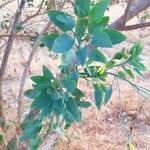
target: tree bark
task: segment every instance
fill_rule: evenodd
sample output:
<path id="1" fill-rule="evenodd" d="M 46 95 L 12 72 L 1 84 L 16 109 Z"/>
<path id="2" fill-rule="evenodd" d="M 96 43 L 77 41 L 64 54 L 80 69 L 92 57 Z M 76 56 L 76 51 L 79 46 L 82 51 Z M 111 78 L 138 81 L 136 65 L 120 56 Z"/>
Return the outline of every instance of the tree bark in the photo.
<path id="1" fill-rule="evenodd" d="M 149 7 L 150 7 L 150 0 L 140 0 L 132 6 L 131 7 L 130 11 L 129 11 L 127 16 L 126 17 L 126 21 L 128 21 L 134 17 L 141 12 Z M 115 28 L 119 30 L 122 30 L 123 29 L 124 15 L 123 15 L 108 27 L 113 28 Z"/>
<path id="2" fill-rule="evenodd" d="M 11 52 L 12 47 L 14 39 L 16 32 L 16 25 L 18 22 L 21 15 L 21 13 L 23 9 L 25 4 L 25 0 L 22 0 L 18 9 L 15 14 L 14 19 L 12 26 L 11 32 L 10 33 L 10 37 L 8 39 L 7 44 L 5 49 L 3 58 L 0 70 L 0 118 L 3 118 L 5 120 L 4 114 L 3 111 L 3 102 L 2 87 L 2 83 L 4 79 L 4 76 L 8 60 L 10 52 Z"/>

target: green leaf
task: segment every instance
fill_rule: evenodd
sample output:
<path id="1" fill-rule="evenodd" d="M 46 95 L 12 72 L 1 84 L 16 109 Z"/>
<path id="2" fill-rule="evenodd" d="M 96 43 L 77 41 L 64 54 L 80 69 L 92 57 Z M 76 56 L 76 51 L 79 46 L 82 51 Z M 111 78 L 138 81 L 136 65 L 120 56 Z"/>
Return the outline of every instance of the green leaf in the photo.
<path id="1" fill-rule="evenodd" d="M 99 28 L 103 28 L 102 29 L 106 27 L 109 21 L 109 17 L 105 16 L 107 17 L 103 17 L 102 21 L 100 23 L 96 23 L 92 21 L 88 24 L 88 31 L 92 34 L 94 31 L 95 30 Z"/>
<path id="2" fill-rule="evenodd" d="M 41 142 L 41 138 L 38 136 L 34 136 L 36 137 L 32 138 L 30 145 L 29 144 L 30 150 L 37 150 L 42 141 Z"/>
<path id="3" fill-rule="evenodd" d="M 23 135 L 22 135 L 20 139 L 21 141 L 25 141 L 33 137 L 39 133 L 42 127 L 41 122 L 36 120 L 33 122 L 32 122 L 29 124 L 28 125 L 25 130 Z"/>
<path id="4" fill-rule="evenodd" d="M 1 133 L 0 135 L 0 144 L 3 144 L 4 142 L 4 137 Z"/>
<path id="5" fill-rule="evenodd" d="M 80 112 L 76 103 L 74 99 L 70 98 L 69 98 L 66 103 L 66 107 L 69 112 L 71 113 L 75 121 L 80 122 L 78 121 L 82 121 L 81 120 Z"/>
<path id="6" fill-rule="evenodd" d="M 106 91 L 104 101 L 106 105 L 109 101 L 112 95 L 113 91 L 112 86 L 111 86 L 107 88 Z"/>
<path id="7" fill-rule="evenodd" d="M 134 45 L 130 50 L 131 57 L 134 58 L 138 57 L 141 53 L 143 49 L 143 45 L 139 42 L 135 43 Z"/>
<path id="8" fill-rule="evenodd" d="M 78 41 L 81 41 L 82 38 L 85 34 L 86 29 L 88 25 L 89 20 L 86 18 L 81 18 L 83 19 L 79 19 L 78 18 L 75 32 L 76 38 L 77 36 Z"/>
<path id="9" fill-rule="evenodd" d="M 89 108 L 91 105 L 91 103 L 87 101 L 77 101 L 77 105 L 84 108 Z"/>
<path id="10" fill-rule="evenodd" d="M 102 1 L 98 3 L 91 9 L 90 14 L 90 18 L 92 21 L 92 22 L 96 23 L 100 23 L 102 20 L 105 12 L 109 4 L 109 0 L 102 0 Z"/>
<path id="11" fill-rule="evenodd" d="M 54 112 L 58 114 L 56 115 L 61 115 L 64 111 L 64 105 L 65 107 L 64 102 L 64 100 L 63 99 L 59 99 L 55 101 L 55 103 L 54 110 L 55 108 Z"/>
<path id="12" fill-rule="evenodd" d="M 41 92 L 35 89 L 30 89 L 28 90 L 23 94 L 27 97 L 33 99 L 37 98 Z"/>
<path id="13" fill-rule="evenodd" d="M 49 50 L 52 50 L 52 47 L 55 40 L 58 36 L 59 35 L 55 33 L 51 33 L 49 36 L 48 34 L 44 35 L 44 37 L 42 39 L 43 44 L 49 48 Z"/>
<path id="14" fill-rule="evenodd" d="M 123 67 L 125 68 L 123 68 L 126 73 L 132 78 L 135 78 L 135 75 L 131 69 L 127 68 Z"/>
<path id="15" fill-rule="evenodd" d="M 94 87 L 94 96 L 96 105 L 98 109 L 100 109 L 102 105 L 103 101 L 104 94 L 102 89 L 100 88 L 99 84 L 95 84 Z"/>
<path id="16" fill-rule="evenodd" d="M 91 67 L 87 67 L 85 70 L 86 73 L 91 77 L 93 77 L 97 75 L 97 68 L 94 66 L 89 66 Z"/>
<path id="17" fill-rule="evenodd" d="M 55 99 L 54 95 L 50 95 L 46 93 L 46 90 L 45 92 L 41 93 L 33 102 L 31 106 L 33 108 L 40 108 L 38 109 L 43 108 L 49 105 L 51 102 L 52 101 Z"/>
<path id="18" fill-rule="evenodd" d="M 44 77 L 48 78 L 49 79 L 54 79 L 53 73 L 45 66 L 43 64 L 43 73 Z"/>
<path id="19" fill-rule="evenodd" d="M 84 97 L 85 95 L 80 89 L 76 88 L 72 93 L 72 95 L 78 98 Z"/>
<path id="20" fill-rule="evenodd" d="M 73 72 L 70 72 L 70 79 L 73 80 L 78 81 L 79 76 L 79 72 L 75 71 L 71 71 Z"/>
<path id="21" fill-rule="evenodd" d="M 107 59 L 103 53 L 96 49 L 92 49 L 94 50 L 90 50 L 90 52 L 88 54 L 88 58 L 92 60 L 104 63 L 108 62 L 107 61 Z"/>
<path id="22" fill-rule="evenodd" d="M 66 110 L 63 115 L 64 118 L 66 122 L 70 124 L 74 122 L 75 122 L 75 120 L 72 114 L 67 110 Z"/>
<path id="23" fill-rule="evenodd" d="M 64 53 L 62 57 L 62 63 L 67 66 L 71 65 L 74 60 L 76 59 L 76 56 L 74 51 L 70 50 L 70 51 Z"/>
<path id="24" fill-rule="evenodd" d="M 111 60 L 107 62 L 106 67 L 106 68 L 110 68 L 109 69 L 113 67 L 115 65 L 115 61 Z"/>
<path id="25" fill-rule="evenodd" d="M 42 85 L 49 85 L 50 83 L 50 79 L 47 78 L 43 76 L 33 76 L 32 75 L 31 80 L 37 84 Z"/>
<path id="26" fill-rule="evenodd" d="M 113 58 L 114 59 L 121 60 L 123 57 L 123 53 L 122 52 L 118 52 L 118 54 L 117 52 Z"/>
<path id="27" fill-rule="evenodd" d="M 136 69 L 141 71 L 145 71 L 146 69 L 145 65 L 142 63 L 138 61 L 140 60 L 135 59 L 133 61 L 132 59 L 129 63 L 135 67 L 133 68 L 137 68 Z"/>
<path id="28" fill-rule="evenodd" d="M 75 25 L 73 18 L 69 15 L 63 12 L 56 10 L 50 10 L 49 12 L 48 10 L 48 15 L 50 19 L 61 31 L 65 32 L 69 31 L 73 29 Z"/>
<path id="29" fill-rule="evenodd" d="M 80 18 L 82 18 L 88 16 L 90 9 L 91 0 L 75 0 L 75 7 L 74 5 L 75 9 L 75 14 Z"/>
<path id="30" fill-rule="evenodd" d="M 118 74 L 119 77 L 123 79 L 126 79 L 126 75 L 123 71 L 119 71 Z"/>
<path id="31" fill-rule="evenodd" d="M 56 39 L 53 45 L 52 50 L 56 53 L 64 53 L 70 50 L 72 47 L 74 43 L 74 41 L 70 36 L 66 34 L 63 34 L 61 35 L 57 38 Z"/>
<path id="32" fill-rule="evenodd" d="M 87 56 L 87 47 L 82 47 L 84 48 L 81 48 L 77 51 L 76 56 L 77 54 L 77 58 L 82 66 L 84 66 Z"/>
<path id="33" fill-rule="evenodd" d="M 76 87 L 77 84 L 75 80 L 66 79 L 62 79 L 64 80 L 61 80 L 62 85 L 70 92 L 74 91 Z"/>
<path id="34" fill-rule="evenodd" d="M 120 32 L 115 29 L 105 29 L 104 32 L 107 33 L 113 45 L 118 44 L 126 40 L 127 39 L 126 36 L 125 36 Z"/>
<path id="35" fill-rule="evenodd" d="M 54 98 L 52 98 L 51 100 L 50 98 L 48 105 L 42 109 L 42 117 L 47 117 L 48 116 L 53 112 L 54 108 L 54 101 L 55 103 Z"/>
<path id="36" fill-rule="evenodd" d="M 51 88 L 51 85 L 52 83 L 43 85 L 39 84 L 32 84 L 32 87 L 36 90 L 42 92 L 46 92 L 44 91 L 48 88 Z"/>
<path id="37" fill-rule="evenodd" d="M 99 25 L 99 26 L 103 27 L 103 28 L 107 26 L 109 21 L 109 17 L 108 16 L 104 16 L 101 21 Z"/>
<path id="38" fill-rule="evenodd" d="M 93 34 L 92 43 L 94 45 L 98 47 L 107 48 L 112 48 L 113 46 L 113 45 L 108 35 L 104 32 L 99 29 L 97 30 L 95 30 Z"/>

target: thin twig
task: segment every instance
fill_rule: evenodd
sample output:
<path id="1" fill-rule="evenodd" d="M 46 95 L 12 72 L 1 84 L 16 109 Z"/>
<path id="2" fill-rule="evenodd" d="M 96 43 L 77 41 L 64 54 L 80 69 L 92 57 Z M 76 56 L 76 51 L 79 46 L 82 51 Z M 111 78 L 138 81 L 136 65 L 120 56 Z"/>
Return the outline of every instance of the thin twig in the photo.
<path id="1" fill-rule="evenodd" d="M 129 0 L 127 4 L 127 7 L 126 7 L 124 15 L 122 24 L 122 28 L 124 28 L 126 24 L 127 18 L 129 14 L 130 9 L 132 4 L 132 0 Z"/>
<path id="2" fill-rule="evenodd" d="M 0 4 L 0 9 L 9 4 L 13 2 L 14 1 L 16 0 L 12 0 L 10 1 L 9 1 L 1 5 Z"/>
<path id="3" fill-rule="evenodd" d="M 20 85 L 19 94 L 17 99 L 18 105 L 18 115 L 17 113 L 18 117 L 18 122 L 20 125 L 21 114 L 22 102 L 23 92 L 25 84 L 25 83 L 29 69 L 31 63 L 36 50 L 43 35 L 48 29 L 50 27 L 51 23 L 49 22 L 48 22 L 41 32 L 36 40 L 37 41 L 35 41 L 30 54 L 24 68 L 20 83 Z"/>
<path id="4" fill-rule="evenodd" d="M 41 4 L 40 4 L 39 8 L 36 13 L 26 18 L 26 19 L 21 22 L 21 24 L 23 24 L 28 21 L 32 19 L 33 18 L 34 18 L 39 15 L 40 12 L 42 8 L 44 1 L 45 0 L 42 0 Z"/>
<path id="5" fill-rule="evenodd" d="M 147 23 L 141 23 L 133 25 L 125 26 L 122 30 L 126 31 L 129 30 L 133 30 L 146 27 L 150 27 L 150 22 L 145 22 Z"/>

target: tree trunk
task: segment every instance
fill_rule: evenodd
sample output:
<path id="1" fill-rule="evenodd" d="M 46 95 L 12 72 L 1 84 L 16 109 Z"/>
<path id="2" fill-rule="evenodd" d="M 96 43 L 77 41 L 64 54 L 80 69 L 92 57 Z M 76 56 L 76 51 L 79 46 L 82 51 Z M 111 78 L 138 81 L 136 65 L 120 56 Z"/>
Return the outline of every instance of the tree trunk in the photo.
<path id="1" fill-rule="evenodd" d="M 4 79 L 4 76 L 8 60 L 10 52 L 11 52 L 12 47 L 14 39 L 16 32 L 16 25 L 18 22 L 21 15 L 22 10 L 25 4 L 25 0 L 22 0 L 18 9 L 15 14 L 13 23 L 12 28 L 10 34 L 10 36 L 7 42 L 6 48 L 5 49 L 3 58 L 0 70 L 0 118 L 4 120 L 5 120 L 5 119 L 3 111 L 3 102 L 2 87 L 2 83 Z"/>

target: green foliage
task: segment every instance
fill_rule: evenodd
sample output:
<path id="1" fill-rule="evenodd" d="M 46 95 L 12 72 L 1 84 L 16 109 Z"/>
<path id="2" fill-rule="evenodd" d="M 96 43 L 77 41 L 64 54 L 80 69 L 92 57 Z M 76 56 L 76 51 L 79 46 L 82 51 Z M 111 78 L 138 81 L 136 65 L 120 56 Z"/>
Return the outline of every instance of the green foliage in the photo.
<path id="1" fill-rule="evenodd" d="M 36 136 L 32 138 L 30 145 L 30 150 L 36 150 L 39 146 L 41 143 L 41 138 L 38 136 Z"/>
<path id="2" fill-rule="evenodd" d="M 107 60 L 104 54 L 98 50 L 96 49 L 94 49 L 88 53 L 88 58 L 92 60 L 104 63 L 108 62 L 107 61 Z"/>
<path id="3" fill-rule="evenodd" d="M 75 4 L 74 8 L 75 10 L 75 14 L 78 15 L 76 16 L 80 18 L 87 17 L 89 14 L 90 10 L 91 0 L 75 0 Z"/>
<path id="4" fill-rule="evenodd" d="M 94 31 L 92 40 L 92 44 L 98 47 L 107 48 L 112 48 L 113 46 L 113 45 L 108 35 L 108 33 L 107 35 L 104 31 L 103 32 L 101 28 L 98 29 Z"/>
<path id="5" fill-rule="evenodd" d="M 54 42 L 52 49 L 55 53 L 64 53 L 70 50 L 72 47 L 74 43 L 74 41 L 70 36 L 66 34 L 63 34 L 61 35 L 57 38 L 56 39 Z"/>
<path id="6" fill-rule="evenodd" d="M 94 92 L 95 102 L 98 109 L 100 109 L 102 105 L 104 96 L 104 93 L 99 84 L 95 84 L 94 87 Z"/>
<path id="7" fill-rule="evenodd" d="M 118 31 L 114 29 L 105 29 L 104 32 L 107 33 L 113 45 L 118 44 L 126 40 L 126 38 L 123 34 Z"/>
<path id="8" fill-rule="evenodd" d="M 102 1 L 98 3 L 91 9 L 90 13 L 89 17 L 90 15 L 91 22 L 97 23 L 96 24 L 101 22 L 103 18 L 105 12 L 109 4 L 109 0 L 102 0 Z"/>
<path id="9" fill-rule="evenodd" d="M 78 61 L 79 61 L 82 66 L 84 66 L 87 56 L 87 53 L 88 51 L 86 47 L 85 47 L 78 49 L 77 53 L 76 53 Z"/>
<path id="10" fill-rule="evenodd" d="M 104 101 L 106 105 L 109 101 L 112 95 L 113 91 L 112 86 L 108 87 L 106 90 L 105 97 Z"/>
<path id="11" fill-rule="evenodd" d="M 74 120 L 78 122 L 81 120 L 80 112 L 78 107 L 74 99 L 71 98 L 67 100 L 66 105 L 67 110 L 72 114 Z"/>
<path id="12" fill-rule="evenodd" d="M 79 42 L 80 42 L 82 38 L 85 34 L 86 29 L 88 26 L 89 21 L 88 18 L 80 18 L 82 19 L 78 19 L 77 22 L 75 32 L 76 37 Z"/>
<path id="13" fill-rule="evenodd" d="M 49 50 L 52 50 L 52 47 L 55 40 L 58 36 L 58 34 L 54 33 L 50 33 L 52 34 L 46 34 L 42 39 L 43 44 L 49 48 Z"/>
<path id="14" fill-rule="evenodd" d="M 75 80 L 65 79 L 63 80 L 61 80 L 62 85 L 70 92 L 73 92 L 75 90 L 76 86 L 76 81 Z"/>
<path id="15" fill-rule="evenodd" d="M 50 10 L 48 13 L 48 15 L 50 19 L 61 31 L 66 32 L 72 30 L 75 25 L 74 21 L 72 17 L 66 13 L 60 11 L 54 10 Z"/>
<path id="16" fill-rule="evenodd" d="M 25 131 L 25 133 L 21 136 L 20 140 L 23 141 L 27 140 L 37 135 L 41 129 L 42 128 L 41 123 L 40 121 L 36 120 L 34 121 L 29 123 L 26 128 Z"/>
<path id="17" fill-rule="evenodd" d="M 107 84 L 107 80 L 108 76 L 113 76 L 115 81 L 116 78 L 128 82 L 132 87 L 138 91 L 140 90 L 145 93 L 150 92 L 149 90 L 136 85 L 129 80 L 131 78 L 135 78 L 137 74 L 141 76 L 145 68 L 140 57 L 143 48 L 140 43 L 135 43 L 134 46 L 127 50 L 125 49 L 118 50 L 118 52 L 111 58 L 106 57 L 105 53 L 105 49 L 100 50 L 100 48 L 111 48 L 115 45 L 120 43 L 126 40 L 126 37 L 120 32 L 114 29 L 109 29 L 108 27 L 109 17 L 105 16 L 104 15 L 109 3 L 109 0 L 102 0 L 96 4 L 91 4 L 91 0 L 76 0 L 74 7 L 76 17 L 73 17 L 64 12 L 56 10 L 51 10 L 47 12 L 51 22 L 59 29 L 56 33 L 45 34 L 41 41 L 47 48 L 55 53 L 58 53 L 61 58 L 61 63 L 59 67 L 60 73 L 59 75 L 54 75 L 49 68 L 43 65 L 43 75 L 37 75 L 30 78 L 34 81 L 33 88 L 26 91 L 24 95 L 33 100 L 30 107 L 38 112 L 34 115 L 26 118 L 22 126 L 24 132 L 21 138 L 22 141 L 26 140 L 30 142 L 30 149 L 37 149 L 42 142 L 43 138 L 41 135 L 41 129 L 44 128 L 43 124 L 48 121 L 49 130 L 48 131 L 49 134 L 55 132 L 56 129 L 62 127 L 62 125 L 66 125 L 66 127 L 70 127 L 72 123 L 76 123 L 82 121 L 82 108 L 89 108 L 92 104 L 85 99 L 86 94 L 78 86 L 79 80 L 84 79 L 93 86 L 93 94 L 95 101 L 95 105 L 99 110 L 103 104 L 107 104 L 111 99 L 113 92 L 113 82 L 110 87 Z"/>
<path id="18" fill-rule="evenodd" d="M 0 145 L 3 144 L 4 140 L 4 136 L 0 133 Z"/>

